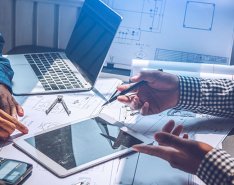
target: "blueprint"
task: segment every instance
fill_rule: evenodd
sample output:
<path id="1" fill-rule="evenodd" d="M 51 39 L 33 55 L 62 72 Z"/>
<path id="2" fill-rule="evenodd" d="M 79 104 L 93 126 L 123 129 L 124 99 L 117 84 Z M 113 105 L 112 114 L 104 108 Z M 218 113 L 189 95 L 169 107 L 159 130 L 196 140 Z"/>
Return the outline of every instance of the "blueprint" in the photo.
<path id="1" fill-rule="evenodd" d="M 153 134 L 158 131 L 164 126 L 166 122 L 172 119 L 178 124 L 184 125 L 185 131 L 191 138 L 208 143 L 213 146 L 217 146 L 224 138 L 233 126 L 233 121 L 215 119 L 211 116 L 197 114 L 186 111 L 182 111 L 171 109 L 156 115 L 146 116 L 140 115 L 138 111 L 132 110 L 128 107 L 116 101 L 104 107 L 102 105 L 113 93 L 116 89 L 117 85 L 121 84 L 121 81 L 117 79 L 99 79 L 94 90 L 89 92 L 71 94 L 67 94 L 63 96 L 66 103 L 71 112 L 70 116 L 68 116 L 61 105 L 57 104 L 50 113 L 46 116 L 45 111 L 58 95 L 36 96 L 31 96 L 27 98 L 23 98 L 19 99 L 25 111 L 25 116 L 19 120 L 29 128 L 31 134 L 37 132 L 45 130 L 69 122 L 102 113 L 106 114 L 133 130 L 140 133 L 153 140 Z M 82 182 L 86 185 L 134 185 L 147 184 L 164 185 L 171 184 L 171 179 L 175 179 L 178 184 L 190 184 L 194 182 L 200 182 L 196 177 L 172 168 L 168 163 L 158 158 L 137 153 L 107 162 L 64 179 L 59 179 L 33 160 L 12 146 L 13 145 L 9 145 L 0 149 L 2 157 L 14 158 L 34 164 L 34 172 L 26 184 L 61 184 L 76 185 Z M 13 133 L 12 139 L 19 136 L 17 133 Z"/>
<path id="2" fill-rule="evenodd" d="M 105 0 L 105 2 L 123 17 L 123 21 L 117 33 L 105 63 L 111 63 L 118 67 L 129 68 L 132 59 L 140 59 L 157 60 L 183 62 L 198 63 L 229 64 L 233 45 L 234 15 L 234 0 L 201 0 L 199 1 L 195 0 L 191 1 L 185 0 Z"/>
<path id="3" fill-rule="evenodd" d="M 204 114 L 196 114 L 191 112 L 172 109 L 168 110 L 156 115 L 144 116 L 140 115 L 138 111 L 134 111 L 118 102 L 115 102 L 103 109 L 101 113 L 108 114 L 124 124 L 129 128 L 144 135 L 152 140 L 154 133 L 160 131 L 165 124 L 170 120 L 174 120 L 177 125 L 181 123 L 184 127 L 184 132 L 189 134 L 189 137 L 198 141 L 206 142 L 214 147 L 218 147 L 221 142 L 233 127 L 233 120 L 225 120 Z M 115 162 L 114 167 L 116 172 L 116 176 L 112 176 L 112 184 L 117 185 L 123 184 L 126 185 L 135 185 L 150 184 L 154 185 L 187 184 L 193 184 L 191 185 L 199 184 L 203 185 L 203 183 L 195 176 L 188 174 L 177 169 L 173 169 L 166 161 L 152 156 L 137 153 Z"/>
<path id="4" fill-rule="evenodd" d="M 34 133 L 46 130 L 53 127 L 70 122 L 76 121 L 82 119 L 98 114 L 100 112 L 102 104 L 110 97 L 115 90 L 117 85 L 123 82 L 117 79 L 104 79 L 99 81 L 101 83 L 97 83 L 96 87 L 93 91 L 78 93 L 68 94 L 64 94 L 63 98 L 68 107 L 71 112 L 72 113 L 68 116 L 63 107 L 61 103 L 56 104 L 55 106 L 48 115 L 44 112 L 47 110 L 57 97 L 57 95 L 35 96 L 31 96 L 25 99 L 19 101 L 22 105 L 24 109 L 25 113 L 24 117 L 20 118 L 20 121 L 28 127 L 31 134 Z"/>

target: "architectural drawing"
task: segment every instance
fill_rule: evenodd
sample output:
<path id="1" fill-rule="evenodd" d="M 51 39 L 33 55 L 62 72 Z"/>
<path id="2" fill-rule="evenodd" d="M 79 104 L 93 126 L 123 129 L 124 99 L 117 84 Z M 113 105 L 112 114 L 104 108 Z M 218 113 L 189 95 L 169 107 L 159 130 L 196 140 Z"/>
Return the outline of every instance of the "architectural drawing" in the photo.
<path id="1" fill-rule="evenodd" d="M 161 32 L 161 30 L 163 19 L 165 0 L 143 0 L 145 1 L 139 0 L 128 0 L 128 1 L 127 5 L 125 0 L 119 0 L 117 1 L 113 0 L 109 0 L 107 5 L 109 5 L 117 11 L 123 16 L 125 21 L 121 25 L 117 34 L 115 42 L 124 43 L 128 43 L 129 39 L 130 40 L 140 41 L 142 32 L 152 32 L 156 33 Z"/>
<path id="2" fill-rule="evenodd" d="M 195 29 L 211 31 L 213 26 L 214 17 L 215 9 L 215 4 L 211 3 L 198 2 L 192 1 L 188 1 L 186 5 L 186 8 L 184 18 L 184 22 L 183 24 L 184 28 L 188 28 Z"/>
<path id="3" fill-rule="evenodd" d="M 232 52 L 234 23 L 233 24 L 234 8 L 234 0 L 220 1 L 216 0 L 211 2 L 208 0 L 201 1 L 183 0 L 178 0 L 174 1 L 170 0 L 105 0 L 105 2 L 122 16 L 123 20 L 117 33 L 108 55 L 106 59 L 106 63 L 111 63 L 120 68 L 130 69 L 132 59 L 138 59 L 157 60 L 182 62 L 205 63 L 229 64 Z"/>

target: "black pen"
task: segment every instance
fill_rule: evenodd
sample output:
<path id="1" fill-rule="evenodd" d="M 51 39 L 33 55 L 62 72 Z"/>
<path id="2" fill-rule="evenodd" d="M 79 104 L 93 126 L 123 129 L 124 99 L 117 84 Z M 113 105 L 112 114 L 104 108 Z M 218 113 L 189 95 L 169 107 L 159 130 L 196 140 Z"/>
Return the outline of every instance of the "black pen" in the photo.
<path id="1" fill-rule="evenodd" d="M 104 106 L 118 99 L 117 98 L 117 97 L 123 95 L 124 95 L 138 88 L 143 85 L 145 85 L 148 83 L 145 81 L 142 81 L 138 82 L 126 89 L 116 95 L 112 97 L 101 106 Z"/>

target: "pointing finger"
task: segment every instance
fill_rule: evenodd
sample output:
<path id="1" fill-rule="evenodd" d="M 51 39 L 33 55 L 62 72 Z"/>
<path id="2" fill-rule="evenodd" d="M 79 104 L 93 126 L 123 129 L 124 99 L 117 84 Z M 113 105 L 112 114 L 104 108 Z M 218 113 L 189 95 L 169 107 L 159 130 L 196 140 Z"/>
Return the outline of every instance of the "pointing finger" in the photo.
<path id="1" fill-rule="evenodd" d="M 134 150 L 138 152 L 143 153 L 154 156 L 161 158 L 167 161 L 170 161 L 171 157 L 176 154 L 176 150 L 175 150 L 172 148 L 167 147 L 163 146 L 159 146 L 145 145 L 135 145 L 133 146 L 133 150 Z"/>
<path id="2" fill-rule="evenodd" d="M 16 119 L 6 113 L 2 110 L 0 110 L 0 115 L 2 118 L 7 120 L 15 124 L 17 130 L 21 131 L 22 133 L 27 134 L 28 132 L 28 128 L 21 123 Z"/>

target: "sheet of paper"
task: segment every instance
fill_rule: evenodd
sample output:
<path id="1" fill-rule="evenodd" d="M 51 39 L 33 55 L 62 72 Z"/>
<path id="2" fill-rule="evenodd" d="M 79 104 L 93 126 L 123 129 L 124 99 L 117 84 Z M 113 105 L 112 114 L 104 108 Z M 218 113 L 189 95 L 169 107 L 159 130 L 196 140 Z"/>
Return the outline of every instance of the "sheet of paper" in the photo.
<path id="1" fill-rule="evenodd" d="M 112 185 L 117 185 L 122 184 L 127 185 L 131 185 L 134 183 L 134 179 L 136 171 L 137 165 L 138 165 L 139 155 L 141 154 L 136 153 L 134 154 L 132 154 L 126 157 L 121 158 L 119 159 L 118 166 L 116 170 L 116 174 L 113 177 L 112 181 Z"/>
<path id="2" fill-rule="evenodd" d="M 118 67 L 130 68 L 132 59 L 140 59 L 155 60 L 172 61 L 192 63 L 202 63 L 229 64 L 231 56 L 233 43 L 233 32 L 234 24 L 233 20 L 234 12 L 234 0 L 228 0 L 223 1 L 215 0 L 211 1 L 207 0 L 199 1 L 175 0 L 171 1 L 163 0 L 103 0 L 111 7 L 121 15 L 123 16 L 123 21 L 117 33 L 107 58 L 107 63 L 111 63 Z"/>
<path id="3" fill-rule="evenodd" d="M 143 154 L 141 154 L 139 160 L 134 180 L 134 185 L 146 184 L 165 185 L 169 185 L 173 184 L 174 185 L 189 184 L 189 181 L 191 176 L 188 174 L 177 169 L 174 169 L 165 161 L 155 157 Z"/>
<path id="4" fill-rule="evenodd" d="M 45 112 L 57 97 L 57 95 L 32 96 L 30 96 L 27 98 L 21 98 L 19 99 L 23 107 L 26 115 L 19 120 L 26 125 L 29 129 L 29 133 L 34 133 L 48 129 L 56 126 L 88 117 L 93 116 L 97 114 L 101 111 L 101 106 L 112 94 L 115 90 L 117 85 L 119 85 L 122 81 L 115 79 L 103 79 L 98 81 L 96 86 L 94 90 L 89 92 L 76 93 L 72 94 L 63 94 L 63 98 L 68 108 L 72 113 L 68 116 L 61 103 L 58 103 L 51 111 L 48 115 Z"/>
<path id="5" fill-rule="evenodd" d="M 166 61 L 168 62 L 163 61 L 143 60 L 133 60 L 132 63 L 131 74 L 132 76 L 136 75 L 142 70 L 146 70 L 151 69 L 149 70 L 158 69 L 162 69 L 166 72 L 178 75 L 182 75 L 189 76 L 207 78 L 221 78 L 234 79 L 234 67 L 232 66 L 221 65 L 215 64 L 206 64 L 190 63 L 174 62 Z"/>
<path id="6" fill-rule="evenodd" d="M 58 103 L 47 116 L 45 111 L 57 97 L 57 95 L 36 96 L 22 97 L 16 97 L 18 101 L 22 104 L 26 115 L 22 118 L 20 118 L 21 122 L 25 124 L 28 127 L 31 134 L 41 131 L 63 124 L 73 121 L 81 119 L 98 114 L 101 110 L 101 106 L 112 94 L 116 90 L 116 86 L 123 82 L 117 79 L 100 79 L 97 83 L 94 90 L 89 92 L 78 93 L 72 94 L 63 94 L 64 100 L 68 107 L 71 112 L 70 116 L 67 115 L 62 105 Z M 31 176 L 24 184 L 57 184 L 76 185 L 83 181 L 83 185 L 96 185 L 100 184 L 105 185 L 109 185 L 111 181 L 115 175 L 117 169 L 115 165 L 119 163 L 119 159 L 113 160 L 81 172 L 66 178 L 62 179 L 57 177 L 36 162 L 30 158 L 25 154 L 13 147 L 10 141 L 15 138 L 20 136 L 19 132 L 15 132 L 9 140 L 8 146 L 2 147 L 0 151 L 1 157 L 3 157 L 21 160 L 27 162 L 32 163 L 34 167 L 33 172 Z"/>
<path id="7" fill-rule="evenodd" d="M 217 146 L 220 142 L 227 134 L 232 127 L 233 123 L 232 121 L 218 119 L 207 115 L 200 115 L 185 111 L 180 111 L 172 109 L 156 115 L 148 116 L 141 116 L 138 111 L 133 111 L 128 107 L 118 102 L 117 101 L 103 108 L 101 106 L 111 95 L 115 90 L 116 86 L 120 84 L 121 80 L 111 79 L 101 80 L 97 85 L 93 92 L 72 94 L 64 95 L 64 99 L 72 113 L 69 117 L 59 103 L 48 116 L 45 114 L 45 110 L 53 101 L 58 96 L 34 96 L 27 98 L 22 97 L 19 101 L 22 101 L 26 114 L 21 120 L 29 127 L 31 133 L 38 132 L 65 123 L 100 113 L 104 113 L 121 122 L 133 130 L 140 132 L 149 138 L 153 139 L 153 134 L 161 129 L 166 122 L 172 119 L 178 124 L 184 124 L 185 130 L 191 138 L 209 143 L 213 146 Z M 1 152 L 2 156 L 15 158 L 15 153 L 19 159 L 33 163 L 35 167 L 35 173 L 28 182 L 32 184 L 40 180 L 40 176 L 46 177 L 50 182 L 70 184 L 74 185 L 83 180 L 93 184 L 116 184 L 141 184 L 144 182 L 160 185 L 172 183 L 168 179 L 172 178 L 176 179 L 180 182 L 187 183 L 191 182 L 195 183 L 200 180 L 187 174 L 171 168 L 165 161 L 149 156 L 135 154 L 121 159 L 117 159 L 96 167 L 62 180 L 57 178 L 35 162 L 19 151 L 13 148 L 13 151 L 11 145 L 4 147 Z M 166 172 L 170 172 L 168 175 Z"/>
<path id="8" fill-rule="evenodd" d="M 146 116 L 141 116 L 138 111 L 133 111 L 128 107 L 118 102 L 114 102 L 101 111 L 106 114 L 111 115 L 117 120 L 121 122 L 134 131 L 139 132 L 143 134 L 147 137 L 153 139 L 153 134 L 158 131 L 160 131 L 165 124 L 170 120 L 175 120 L 176 124 L 180 124 L 184 125 L 184 132 L 188 133 L 190 138 L 200 141 L 206 142 L 214 147 L 217 147 L 221 141 L 225 138 L 228 133 L 233 127 L 233 120 L 229 119 L 223 119 L 212 116 L 192 113 L 193 112 L 173 110 L 175 109 L 168 110 L 156 115 Z M 171 168 L 171 166 L 164 161 L 160 159 L 153 157 L 144 155 L 140 155 L 139 159 L 129 156 L 128 159 L 123 159 L 120 163 L 116 177 L 115 184 L 130 184 L 132 178 L 134 182 L 133 184 L 143 184 L 144 181 L 146 185 L 147 184 L 155 184 L 160 185 L 169 184 L 173 183 L 169 179 L 176 179 L 177 184 L 196 184 L 200 180 L 196 177 Z"/>

